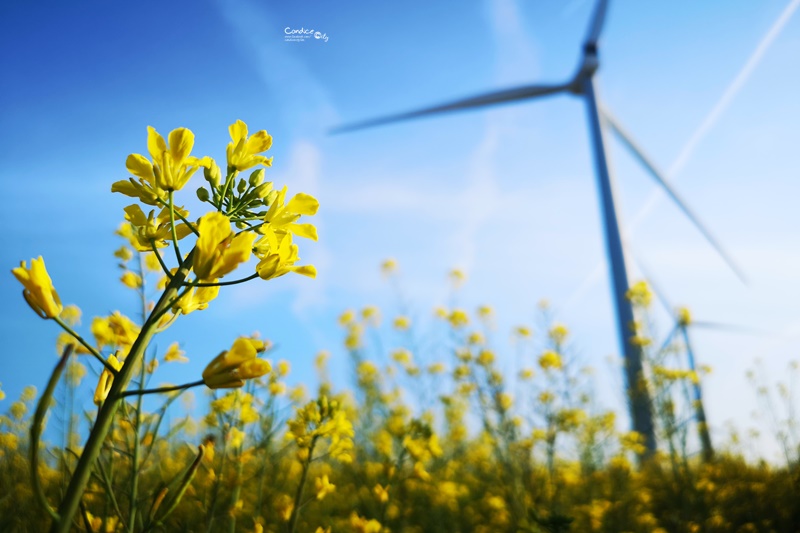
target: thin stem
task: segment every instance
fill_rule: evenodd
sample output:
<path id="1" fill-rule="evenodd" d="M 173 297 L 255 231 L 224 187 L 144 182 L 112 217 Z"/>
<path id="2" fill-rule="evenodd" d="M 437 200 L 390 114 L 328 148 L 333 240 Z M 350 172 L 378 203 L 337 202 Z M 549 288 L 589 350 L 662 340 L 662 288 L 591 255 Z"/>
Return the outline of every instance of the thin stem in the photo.
<path id="1" fill-rule="evenodd" d="M 99 478 L 103 482 L 106 492 L 110 499 L 112 505 L 122 525 L 123 525 L 123 530 L 129 529 L 125 521 L 117 500 L 115 496 L 109 476 L 102 464 L 102 460 L 98 460 L 96 464 L 100 474 Z"/>
<path id="2" fill-rule="evenodd" d="M 220 198 L 220 202 L 219 211 L 222 212 L 222 208 L 224 205 L 228 190 L 230 186 L 235 179 L 237 172 L 235 169 L 229 169 L 226 177 L 226 181 L 221 193 Z M 228 206 L 230 208 L 230 201 Z"/>
<path id="3" fill-rule="evenodd" d="M 163 393 L 187 389 L 205 384 L 204 380 L 198 380 L 198 381 L 176 386 L 168 386 L 151 389 L 130 390 L 124 392 L 119 395 L 120 398 L 137 395 L 141 396 L 146 394 Z"/>
<path id="4" fill-rule="evenodd" d="M 240 279 L 232 281 L 222 282 L 198 282 L 184 283 L 184 286 L 197 287 L 205 287 L 226 286 L 238 284 L 253 280 L 260 277 L 258 273 L 255 273 L 250 276 Z"/>
<path id="5" fill-rule="evenodd" d="M 142 397 L 141 392 L 144 388 L 146 372 L 146 366 L 143 359 L 140 365 L 140 377 L 137 390 L 131 391 L 140 393 L 137 400 L 135 419 L 131 472 L 131 489 L 129 503 L 130 510 L 129 515 L 130 519 L 128 525 L 128 529 L 129 533 L 134 533 L 135 529 L 137 508 L 139 469 L 139 462 L 140 442 L 139 435 L 141 424 Z"/>
<path id="6" fill-rule="evenodd" d="M 106 369 L 114 375 L 117 375 L 117 370 L 108 362 L 107 362 L 97 350 L 86 342 L 83 338 L 57 316 L 56 315 L 53 319 L 67 332 L 75 338 L 79 342 L 97 359 L 103 364 Z"/>
<path id="7" fill-rule="evenodd" d="M 289 527 L 289 533 L 294 533 L 296 528 L 297 522 L 299 518 L 300 506 L 300 502 L 302 498 L 303 491 L 307 476 L 313 456 L 313 452 L 317 437 L 314 436 L 311 441 L 308 452 L 308 457 L 303 466 L 301 477 L 295 496 L 293 508 L 288 527 Z"/>
<path id="8" fill-rule="evenodd" d="M 167 266 L 163 260 L 155 245 L 155 239 L 150 239 L 151 248 L 163 270 L 168 279 L 172 279 L 172 274 L 170 269 Z"/>
<path id="9" fill-rule="evenodd" d="M 196 236 L 200 236 L 198 231 L 189 220 L 186 219 L 185 216 L 180 213 L 180 211 L 176 211 L 175 213 L 190 229 Z M 157 201 L 166 208 L 168 204 L 158 197 Z"/>
<path id="10" fill-rule="evenodd" d="M 174 191 L 170 190 L 169 193 L 169 200 L 170 222 L 171 231 L 174 248 L 179 266 L 183 261 L 178 242 L 177 234 L 175 226 L 175 211 L 174 206 L 173 195 Z"/>
<path id="11" fill-rule="evenodd" d="M 61 358 L 55 368 L 50 378 L 47 386 L 37 405 L 32 426 L 30 432 L 31 440 L 30 445 L 29 456 L 31 467 L 31 479 L 35 494 L 41 505 L 54 521 L 60 521 L 58 513 L 49 505 L 38 475 L 38 459 L 39 443 L 45 416 L 55 389 L 60 377 L 73 350 L 73 345 L 67 345 Z"/>

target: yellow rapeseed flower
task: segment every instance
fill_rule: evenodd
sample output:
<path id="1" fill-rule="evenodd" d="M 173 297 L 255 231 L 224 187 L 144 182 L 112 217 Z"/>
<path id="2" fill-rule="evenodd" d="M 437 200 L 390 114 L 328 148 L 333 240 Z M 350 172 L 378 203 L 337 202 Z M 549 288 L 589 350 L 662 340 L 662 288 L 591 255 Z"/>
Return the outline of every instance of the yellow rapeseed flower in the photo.
<path id="1" fill-rule="evenodd" d="M 210 157 L 197 158 L 190 155 L 194 142 L 194 134 L 186 128 L 178 128 L 169 133 L 168 142 L 152 127 L 148 125 L 148 134 L 147 145 L 152 161 L 140 154 L 130 154 L 126 161 L 126 169 L 138 179 L 138 182 L 132 178 L 115 182 L 112 186 L 112 192 L 119 192 L 128 196 L 138 198 L 144 203 L 150 205 L 157 205 L 157 199 L 164 200 L 166 191 L 173 191 L 182 189 L 194 173 L 201 167 L 210 168 L 214 161 Z"/>
<path id="2" fill-rule="evenodd" d="M 394 319 L 393 324 L 394 328 L 401 331 L 405 331 L 409 329 L 411 325 L 410 319 L 406 316 L 398 316 Z"/>
<path id="3" fill-rule="evenodd" d="M 270 149 L 272 142 L 272 137 L 264 130 L 260 130 L 248 137 L 248 129 L 246 123 L 238 119 L 236 122 L 229 126 L 229 133 L 232 140 L 227 146 L 227 164 L 229 168 L 241 171 L 249 169 L 259 165 L 271 167 L 273 158 L 264 156 L 260 154 Z"/>
<path id="4" fill-rule="evenodd" d="M 256 237 L 254 233 L 248 232 L 241 233 L 235 236 L 231 229 L 230 220 L 226 215 L 215 211 L 206 214 L 199 220 L 198 229 L 200 235 L 197 240 L 194 258 L 193 269 L 198 279 L 207 280 L 220 278 L 236 269 L 240 263 L 247 261 L 250 257 Z"/>
<path id="5" fill-rule="evenodd" d="M 153 209 L 146 216 L 138 204 L 133 204 L 124 208 L 126 219 L 129 223 L 130 234 L 125 233 L 132 246 L 141 252 L 151 250 L 153 244 L 157 247 L 162 248 L 167 246 L 167 240 L 171 238 L 171 222 L 169 209 L 165 207 L 156 215 Z M 175 226 L 176 236 L 179 241 L 192 232 L 191 228 L 183 222 Z M 177 206 L 174 210 L 186 217 L 189 212 Z"/>
<path id="6" fill-rule="evenodd" d="M 266 360 L 256 358 L 257 352 L 250 339 L 241 337 L 234 341 L 232 348 L 221 353 L 209 363 L 202 374 L 203 380 L 210 389 L 227 388 L 235 388 L 243 386 L 245 380 L 260 377 L 271 371 L 271 364 Z"/>
<path id="7" fill-rule="evenodd" d="M 125 271 L 119 280 L 126 286 L 133 289 L 139 289 L 142 285 L 142 278 L 137 274 L 131 271 Z"/>
<path id="8" fill-rule="evenodd" d="M 185 353 L 184 351 L 180 350 L 179 345 L 176 341 L 168 347 L 167 351 L 164 356 L 164 362 L 179 362 L 184 363 L 190 360 L 184 355 Z"/>
<path id="9" fill-rule="evenodd" d="M 329 479 L 327 475 L 322 476 L 317 478 L 315 482 L 316 490 L 316 500 L 322 500 L 329 494 L 335 491 L 335 485 L 329 482 Z"/>
<path id="10" fill-rule="evenodd" d="M 112 386 L 114 377 L 112 373 L 105 367 L 99 379 L 94 396 L 94 404 L 99 405 L 106 400 Z M 107 360 L 115 370 L 119 371 L 122 367 L 122 363 L 113 355 L 110 355 Z"/>
<path id="11" fill-rule="evenodd" d="M 31 259 L 31 268 L 28 268 L 25 261 L 21 262 L 19 267 L 13 269 L 12 273 L 24 287 L 23 296 L 31 308 L 42 318 L 51 319 L 58 316 L 61 312 L 63 307 L 49 275 L 46 270 L 43 258 L 40 256 L 36 259 Z"/>
<path id="12" fill-rule="evenodd" d="M 256 255 L 260 258 L 260 262 L 256 265 L 256 270 L 259 276 L 263 279 L 271 279 L 282 276 L 290 272 L 292 272 L 314 278 L 316 277 L 316 268 L 312 265 L 295 266 L 295 263 L 300 259 L 298 255 L 298 246 L 292 243 L 292 235 L 288 233 L 281 237 L 276 246 L 271 245 L 265 248 L 261 246 L 260 241 L 256 243 Z"/>
<path id="13" fill-rule="evenodd" d="M 648 307 L 651 303 L 653 295 L 648 285 L 645 281 L 639 281 L 629 288 L 625 296 L 634 304 L 643 307 Z"/>
<path id="14" fill-rule="evenodd" d="M 563 363 L 561 357 L 559 354 L 551 350 L 546 350 L 540 357 L 538 361 L 539 365 L 543 370 L 558 369 L 562 369 Z"/>
<path id="15" fill-rule="evenodd" d="M 384 275 L 390 275 L 396 272 L 398 265 L 396 259 L 391 258 L 384 260 L 381 264 L 381 270 Z"/>

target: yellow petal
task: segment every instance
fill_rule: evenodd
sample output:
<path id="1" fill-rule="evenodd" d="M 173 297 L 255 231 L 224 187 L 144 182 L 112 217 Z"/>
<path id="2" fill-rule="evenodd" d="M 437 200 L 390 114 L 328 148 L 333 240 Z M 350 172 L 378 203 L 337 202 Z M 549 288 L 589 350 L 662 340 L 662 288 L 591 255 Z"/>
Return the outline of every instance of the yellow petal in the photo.
<path id="1" fill-rule="evenodd" d="M 268 150 L 272 144 L 272 137 L 264 130 L 259 130 L 247 140 L 245 147 L 246 152 L 250 154 L 257 154 Z"/>
<path id="2" fill-rule="evenodd" d="M 293 267 L 292 269 L 295 273 L 306 276 L 312 278 L 316 278 L 316 273 L 317 275 L 316 268 L 312 265 L 305 265 L 307 266 Z"/>
<path id="3" fill-rule="evenodd" d="M 130 154 L 126 160 L 126 167 L 129 172 L 135 176 L 142 178 L 152 183 L 154 176 L 152 163 L 146 158 L 139 154 Z"/>
<path id="4" fill-rule="evenodd" d="M 169 150 L 176 167 L 181 165 L 191 152 L 194 142 L 194 135 L 188 128 L 178 128 L 169 133 Z"/>
<path id="5" fill-rule="evenodd" d="M 286 210 L 292 213 L 304 215 L 314 215 L 318 211 L 319 203 L 317 199 L 310 195 L 303 193 L 298 193 L 290 200 L 286 206 Z"/>
<path id="6" fill-rule="evenodd" d="M 241 140 L 246 138 L 248 131 L 247 126 L 242 120 L 238 120 L 229 127 L 229 132 L 234 144 L 238 143 Z"/>
<path id="7" fill-rule="evenodd" d="M 309 238 L 314 241 L 318 241 L 317 231 L 316 227 L 311 224 L 291 224 L 287 227 L 293 234 L 299 237 Z"/>
<path id="8" fill-rule="evenodd" d="M 162 159 L 162 154 L 167 151 L 167 146 L 165 141 L 161 135 L 152 127 L 148 125 L 148 141 L 147 139 L 148 150 L 154 162 L 159 163 Z"/>

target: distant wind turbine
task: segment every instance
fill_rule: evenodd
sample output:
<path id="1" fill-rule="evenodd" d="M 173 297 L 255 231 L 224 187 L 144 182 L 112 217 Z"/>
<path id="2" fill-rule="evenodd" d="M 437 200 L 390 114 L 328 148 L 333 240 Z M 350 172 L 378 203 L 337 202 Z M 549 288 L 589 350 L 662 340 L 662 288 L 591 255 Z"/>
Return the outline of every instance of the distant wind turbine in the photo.
<path id="1" fill-rule="evenodd" d="M 449 112 L 473 109 L 527 99 L 567 93 L 583 98 L 586 102 L 588 123 L 594 156 L 607 250 L 611 266 L 612 285 L 617 321 L 618 340 L 624 354 L 627 395 L 632 428 L 644 437 L 645 455 L 652 455 L 656 448 L 656 441 L 652 407 L 643 372 L 641 347 L 629 341 L 635 333 L 631 326 L 634 322 L 632 306 L 626 296 L 629 286 L 623 247 L 615 205 L 611 176 L 609 172 L 602 126 L 607 123 L 639 161 L 645 165 L 649 172 L 690 219 L 739 277 L 743 279 L 741 272 L 724 250 L 675 191 L 613 118 L 609 112 L 601 110 L 595 93 L 594 76 L 599 67 L 598 44 L 607 13 L 608 0 L 598 0 L 583 47 L 583 54 L 576 74 L 564 83 L 548 85 L 530 85 L 498 91 L 435 106 L 346 125 L 334 129 L 331 133 L 341 133 Z"/>

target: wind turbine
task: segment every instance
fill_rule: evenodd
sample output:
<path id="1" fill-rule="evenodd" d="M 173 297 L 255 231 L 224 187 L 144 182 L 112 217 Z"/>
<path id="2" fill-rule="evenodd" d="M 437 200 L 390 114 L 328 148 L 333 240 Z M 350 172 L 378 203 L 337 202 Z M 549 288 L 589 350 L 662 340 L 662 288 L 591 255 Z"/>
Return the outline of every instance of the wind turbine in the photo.
<path id="1" fill-rule="evenodd" d="M 656 283 L 642 263 L 641 258 L 637 259 L 638 266 L 662 306 L 674 318 L 674 325 L 658 350 L 662 352 L 668 348 L 676 341 L 682 344 L 686 354 L 688 368 L 693 372 L 697 372 L 696 360 L 689 333 L 689 328 L 699 328 L 709 330 L 726 331 L 742 334 L 763 336 L 769 333 L 752 328 L 716 322 L 699 320 L 694 319 L 687 307 L 676 307 L 671 305 L 665 294 Z M 704 462 L 710 462 L 714 456 L 714 450 L 710 435 L 700 381 L 692 381 L 691 403 L 693 410 L 701 447 L 701 454 Z"/>
<path id="2" fill-rule="evenodd" d="M 623 246 L 616 210 L 611 176 L 609 170 L 602 126 L 607 122 L 627 147 L 685 213 L 740 278 L 741 274 L 727 254 L 654 166 L 608 112 L 600 108 L 595 91 L 594 76 L 599 67 L 598 46 L 608 7 L 608 0 L 598 0 L 583 47 L 581 60 L 574 76 L 564 83 L 548 85 L 530 85 L 492 92 L 452 102 L 408 112 L 377 118 L 335 128 L 331 133 L 342 133 L 447 112 L 472 109 L 521 100 L 568 93 L 584 99 L 587 107 L 587 115 L 601 205 L 606 247 L 611 266 L 610 272 L 617 322 L 618 340 L 625 357 L 625 378 L 632 429 L 643 436 L 647 457 L 657 449 L 651 402 L 643 371 L 641 347 L 629 341 L 635 333 L 632 327 L 634 319 L 631 303 L 626 296 L 629 286 Z"/>

